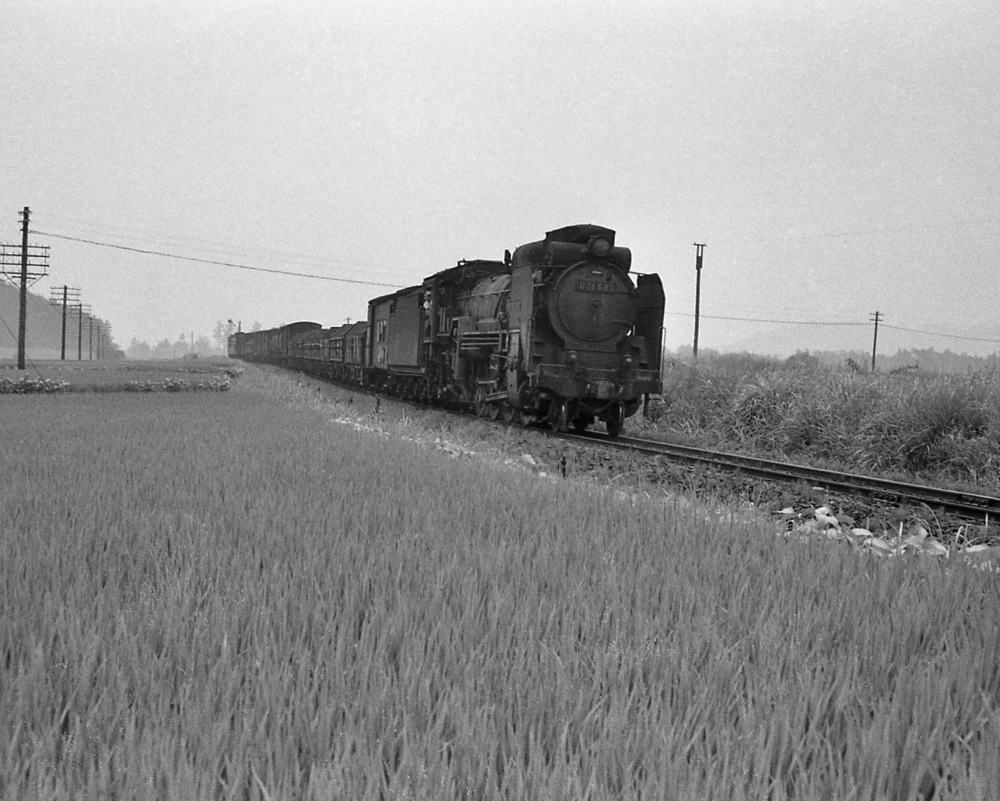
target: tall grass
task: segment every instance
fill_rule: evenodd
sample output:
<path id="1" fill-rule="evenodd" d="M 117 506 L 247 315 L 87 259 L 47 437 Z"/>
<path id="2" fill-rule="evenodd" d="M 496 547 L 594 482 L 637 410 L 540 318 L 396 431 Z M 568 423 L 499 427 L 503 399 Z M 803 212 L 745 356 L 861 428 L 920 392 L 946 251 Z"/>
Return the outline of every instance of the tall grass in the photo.
<path id="1" fill-rule="evenodd" d="M 922 477 L 928 480 L 961 481 L 994 488 L 1000 486 L 1000 376 L 992 373 L 946 375 L 911 373 L 896 375 L 867 374 L 821 366 L 818 361 L 802 355 L 782 362 L 754 358 L 722 357 L 693 366 L 674 362 L 667 371 L 664 392 L 668 404 L 660 420 L 660 427 L 671 428 L 711 445 L 741 448 L 775 455 L 826 460 L 851 469 Z"/>
<path id="2" fill-rule="evenodd" d="M 531 475 L 326 423 L 329 414 L 291 405 L 289 387 L 252 369 L 230 393 L 195 396 L 39 396 L 4 400 L 7 418 L 0 498 L 7 513 L 0 555 L 0 795 L 13 798 L 554 798 L 881 799 L 998 797 L 1000 586 L 992 577 L 950 563 L 869 559 L 852 551 L 788 542 L 760 523 L 665 498 L 630 497 L 588 482 L 542 481 Z"/>

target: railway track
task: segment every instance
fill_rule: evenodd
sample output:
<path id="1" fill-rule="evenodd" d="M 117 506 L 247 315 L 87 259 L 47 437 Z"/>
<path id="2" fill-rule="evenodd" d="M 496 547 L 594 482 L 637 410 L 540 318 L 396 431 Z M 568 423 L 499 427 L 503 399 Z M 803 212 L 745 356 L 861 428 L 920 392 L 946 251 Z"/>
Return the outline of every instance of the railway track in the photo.
<path id="1" fill-rule="evenodd" d="M 771 460 L 624 436 L 613 439 L 594 433 L 581 434 L 566 432 L 556 436 L 589 445 L 597 443 L 605 447 L 662 457 L 690 464 L 701 464 L 777 482 L 805 482 L 825 490 L 886 500 L 903 505 L 924 505 L 936 512 L 983 522 L 1000 519 L 1000 498 L 965 492 L 912 484 L 874 477 L 780 462 Z"/>
<path id="2" fill-rule="evenodd" d="M 597 445 L 625 451 L 663 457 L 676 462 L 705 465 L 778 483 L 807 483 L 827 491 L 887 501 L 900 505 L 925 506 L 934 512 L 974 521 L 987 523 L 1000 520 L 1000 498 L 973 493 L 908 483 L 724 452 L 627 436 L 610 437 L 596 432 L 578 433 L 567 431 L 557 433 L 540 426 L 536 430 L 546 430 L 551 436 L 589 446 Z M 354 391 L 366 391 L 314 375 L 310 377 Z M 497 425 L 507 425 L 501 421 L 495 420 Z M 400 401 L 421 404 L 413 401 Z"/>

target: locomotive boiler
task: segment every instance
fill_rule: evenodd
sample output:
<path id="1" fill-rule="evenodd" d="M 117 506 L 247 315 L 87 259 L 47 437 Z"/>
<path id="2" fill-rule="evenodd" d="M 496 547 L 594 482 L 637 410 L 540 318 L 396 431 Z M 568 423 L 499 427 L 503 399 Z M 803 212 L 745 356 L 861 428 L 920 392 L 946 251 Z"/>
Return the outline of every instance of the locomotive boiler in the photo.
<path id="1" fill-rule="evenodd" d="M 631 275 L 631 251 L 615 244 L 615 231 L 594 225 L 577 225 L 549 232 L 545 239 L 517 247 L 512 258 L 506 317 L 510 333 L 505 375 L 508 401 L 515 409 L 545 418 L 554 429 L 570 424 L 582 431 L 596 419 L 603 421 L 612 437 L 620 432 L 625 419 L 637 411 L 643 395 L 660 392 L 660 352 L 665 299 L 659 275 Z"/>
<path id="2" fill-rule="evenodd" d="M 502 347 L 489 354 L 489 365 L 479 362 L 476 381 L 479 402 L 496 403 L 505 416 L 520 414 L 546 422 L 556 430 L 571 425 L 581 431 L 597 419 L 603 420 L 611 436 L 620 433 L 624 420 L 638 409 L 643 395 L 660 391 L 660 347 L 664 297 L 658 275 L 631 276 L 631 251 L 615 245 L 615 231 L 594 225 L 576 225 L 549 232 L 544 239 L 515 249 L 505 276 L 483 280 L 459 301 L 480 327 L 502 332 Z M 485 316 L 484 300 L 497 298 L 495 318 Z"/>

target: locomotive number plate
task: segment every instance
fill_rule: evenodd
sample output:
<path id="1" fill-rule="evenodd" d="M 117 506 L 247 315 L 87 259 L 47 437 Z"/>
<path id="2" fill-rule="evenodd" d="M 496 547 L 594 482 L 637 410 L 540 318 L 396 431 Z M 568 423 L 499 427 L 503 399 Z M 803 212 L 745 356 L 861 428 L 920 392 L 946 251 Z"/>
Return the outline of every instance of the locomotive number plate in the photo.
<path id="1" fill-rule="evenodd" d="M 613 282 L 579 279 L 576 283 L 576 288 L 578 291 L 607 293 L 613 293 L 615 290 L 615 285 Z"/>

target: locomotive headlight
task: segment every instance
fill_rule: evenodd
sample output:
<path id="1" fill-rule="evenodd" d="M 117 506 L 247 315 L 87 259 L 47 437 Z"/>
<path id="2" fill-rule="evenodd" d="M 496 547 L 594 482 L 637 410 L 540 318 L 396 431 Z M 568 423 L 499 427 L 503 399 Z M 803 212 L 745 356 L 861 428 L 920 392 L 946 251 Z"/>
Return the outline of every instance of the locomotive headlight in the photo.
<path id="1" fill-rule="evenodd" d="M 590 243 L 590 250 L 593 255 L 599 258 L 604 258 L 609 252 L 611 248 L 611 243 L 607 238 L 599 236 L 593 239 Z"/>
<path id="2" fill-rule="evenodd" d="M 626 355 L 624 362 L 626 366 L 631 366 L 633 363 L 633 357 L 630 355 Z"/>
<path id="3" fill-rule="evenodd" d="M 566 358 L 567 362 L 571 364 L 575 364 L 578 359 L 578 355 L 576 351 L 568 351 Z"/>

